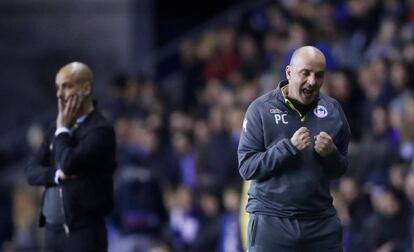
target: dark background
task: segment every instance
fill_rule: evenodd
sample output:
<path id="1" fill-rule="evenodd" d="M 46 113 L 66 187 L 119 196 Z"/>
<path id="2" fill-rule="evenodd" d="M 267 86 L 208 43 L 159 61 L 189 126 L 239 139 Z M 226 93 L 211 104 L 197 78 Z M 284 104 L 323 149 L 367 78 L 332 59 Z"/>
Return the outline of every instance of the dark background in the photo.
<path id="1" fill-rule="evenodd" d="M 222 1 L 218 0 L 204 1 L 183 1 L 182 3 L 178 3 L 179 1 L 158 0 L 156 6 L 156 20 L 155 20 L 157 32 L 157 46 L 163 46 L 178 36 L 205 22 L 212 17 L 219 14 L 240 1 L 234 0 L 228 0 Z"/>

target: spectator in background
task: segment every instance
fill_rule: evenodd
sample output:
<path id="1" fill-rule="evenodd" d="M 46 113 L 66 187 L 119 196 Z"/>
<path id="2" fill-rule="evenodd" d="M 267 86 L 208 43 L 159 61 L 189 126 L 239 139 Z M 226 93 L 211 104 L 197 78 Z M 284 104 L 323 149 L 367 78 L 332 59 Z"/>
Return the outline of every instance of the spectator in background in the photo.
<path id="1" fill-rule="evenodd" d="M 359 117 L 358 119 L 360 123 L 361 127 L 366 129 L 370 127 L 371 125 L 372 112 L 375 106 L 382 105 L 380 102 L 380 96 L 382 87 L 380 82 L 384 80 L 378 81 L 375 76 L 371 63 L 364 62 L 358 70 L 357 75 L 357 80 L 358 86 L 364 94 L 363 101 L 360 105 L 359 112 Z"/>
<path id="2" fill-rule="evenodd" d="M 359 163 L 353 169 L 358 173 L 358 177 L 364 184 L 371 185 L 384 185 L 388 184 L 388 171 L 390 167 L 398 158 L 398 154 L 395 149 L 394 144 L 392 141 L 391 128 L 390 128 L 388 112 L 383 106 L 378 106 L 373 109 L 371 116 L 371 126 L 360 143 L 359 156 L 360 156 Z"/>
<path id="3" fill-rule="evenodd" d="M 365 220 L 363 229 L 364 245 L 365 251 L 380 251 L 401 252 L 410 251 L 411 241 L 409 227 L 409 218 L 406 209 L 404 209 L 404 204 L 396 195 L 394 191 L 384 188 L 379 187 L 371 189 L 371 196 L 374 208 L 374 213 L 369 218 Z"/>
<path id="4" fill-rule="evenodd" d="M 229 133 L 225 127 L 225 120 L 224 109 L 218 105 L 216 105 L 210 108 L 208 120 L 208 124 L 210 135 L 204 154 L 206 161 L 202 169 L 206 180 L 204 186 L 214 188 L 217 190 L 222 190 L 226 183 L 230 183 L 233 182 L 239 178 L 235 169 L 233 168 L 237 166 L 236 150 Z"/>
<path id="5" fill-rule="evenodd" d="M 411 240 L 412 240 L 411 249 L 414 249 L 414 172 L 412 166 L 410 170 L 409 170 L 404 182 L 404 191 L 409 201 L 408 214 L 409 212 L 408 222 Z"/>
<path id="6" fill-rule="evenodd" d="M 251 80 L 257 77 L 262 72 L 263 66 L 263 62 L 259 54 L 259 51 L 256 42 L 252 36 L 246 34 L 239 37 L 237 44 L 238 53 L 240 56 L 240 63 L 238 68 L 241 73 L 246 80 Z"/>
<path id="7" fill-rule="evenodd" d="M 383 57 L 390 58 L 396 58 L 398 54 L 396 48 L 396 42 L 398 37 L 397 34 L 397 29 L 398 25 L 396 20 L 391 18 L 383 18 L 379 27 L 379 31 L 378 32 L 371 43 L 365 54 L 367 58 Z"/>
<path id="8" fill-rule="evenodd" d="M 230 74 L 236 69 L 240 62 L 239 56 L 237 55 L 235 42 L 236 36 L 236 32 L 234 27 L 230 25 L 225 25 L 217 31 L 217 42 L 214 53 L 207 63 L 204 69 L 204 75 L 207 80 L 216 79 L 222 80 L 226 80 Z"/>
<path id="9" fill-rule="evenodd" d="M 179 71 L 182 76 L 182 82 L 183 88 L 181 89 L 182 93 L 182 100 L 179 105 L 178 108 L 182 110 L 193 110 L 197 103 L 197 92 L 204 86 L 203 69 L 203 64 L 202 60 L 198 57 L 197 52 L 196 42 L 193 40 L 187 40 L 180 44 L 180 69 Z"/>
<path id="10" fill-rule="evenodd" d="M 8 249 L 13 249 L 12 241 L 14 232 L 17 227 L 13 228 L 13 217 L 12 213 L 13 205 L 11 194 L 8 188 L 1 186 L 0 189 L 0 250 L 8 251 Z M 36 244 L 31 244 L 28 246 L 30 250 L 31 249 L 37 248 Z M 20 248 L 15 246 L 14 249 L 18 251 Z"/>
<path id="11" fill-rule="evenodd" d="M 170 139 L 168 139 L 169 146 L 168 148 L 169 152 L 168 159 L 164 168 L 164 172 L 168 177 L 169 182 L 175 186 L 179 184 L 183 183 L 192 188 L 194 188 L 198 182 L 196 164 L 197 158 L 197 154 L 193 146 L 193 142 L 191 138 L 194 126 L 193 118 L 188 114 L 181 111 L 172 111 L 169 117 L 169 133 Z"/>
<path id="12" fill-rule="evenodd" d="M 412 84 L 412 78 L 409 73 L 409 69 L 407 64 L 403 61 L 393 61 L 391 62 L 390 71 L 390 75 L 391 95 L 396 98 L 391 100 L 391 105 L 392 107 L 392 103 L 402 95 L 412 92 L 411 89 L 413 85 Z"/>
<path id="13" fill-rule="evenodd" d="M 394 139 L 397 144 L 399 139 L 396 132 L 401 131 L 402 115 L 403 109 L 405 105 L 405 101 L 410 98 L 413 94 L 410 75 L 408 66 L 405 62 L 401 61 L 392 61 L 390 69 L 390 81 L 391 89 L 390 91 L 392 95 L 389 106 L 390 116 L 390 122 L 395 132 Z"/>
<path id="14" fill-rule="evenodd" d="M 285 51 L 286 43 L 286 38 L 282 34 L 271 31 L 264 34 L 263 44 L 262 46 L 264 55 L 263 56 L 265 64 L 264 69 L 268 72 L 274 72 L 278 75 L 282 70 L 283 61 L 283 56 Z"/>
<path id="15" fill-rule="evenodd" d="M 220 220 L 220 233 L 218 245 L 217 252 L 239 252 L 243 251 L 242 246 L 240 228 L 239 218 L 240 202 L 240 192 L 236 187 L 232 186 L 227 186 L 223 192 L 223 201 L 224 211 L 221 215 Z"/>
<path id="16" fill-rule="evenodd" d="M 409 94 L 404 101 L 402 108 L 400 120 L 399 137 L 399 155 L 403 160 L 408 161 L 412 160 L 414 153 L 414 128 L 411 126 L 414 125 L 414 96 Z"/>
<path id="17" fill-rule="evenodd" d="M 113 174 L 116 165 L 115 160 L 116 145 L 114 129 L 102 115 L 92 97 L 93 83 L 93 74 L 89 67 L 83 63 L 73 62 L 61 67 L 56 76 L 56 91 L 58 110 L 57 119 L 46 136 L 40 148 L 27 165 L 26 170 L 27 179 L 30 185 L 45 187 L 44 196 L 41 204 L 40 219 L 40 226 L 46 226 L 45 246 L 47 251 L 63 252 L 68 251 L 107 251 L 107 238 L 104 217 L 112 209 L 113 199 Z"/>
<path id="18" fill-rule="evenodd" d="M 27 185 L 22 185 L 18 184 L 15 188 L 13 192 L 13 218 L 14 228 L 13 251 L 36 251 L 40 249 L 41 240 L 40 234 L 36 231 L 38 227 L 38 223 L 37 208 L 41 198 L 41 190 L 34 190 L 26 184 Z M 6 211 L 1 211 L 4 213 Z"/>
<path id="19" fill-rule="evenodd" d="M 114 252 L 120 251 L 127 252 L 144 252 L 148 251 L 152 244 L 162 237 L 168 220 L 168 215 L 163 200 L 161 179 L 159 177 L 159 173 L 154 169 L 141 166 L 124 165 L 119 168 L 118 173 L 115 180 L 116 184 L 114 195 L 114 208 L 112 212 L 111 219 L 114 229 L 114 240 L 112 240 L 113 245 L 110 250 Z"/>
<path id="20" fill-rule="evenodd" d="M 397 196 L 401 199 L 406 202 L 408 202 L 407 196 L 404 192 L 405 183 L 405 179 L 409 169 L 409 164 L 407 163 L 395 163 L 390 167 L 388 176 L 389 180 L 389 186 L 395 191 Z M 407 209 L 410 207 L 406 205 L 402 206 L 406 209 Z"/>
<path id="21" fill-rule="evenodd" d="M 200 213 L 198 217 L 199 221 L 199 227 L 196 234 L 195 238 L 191 246 L 190 251 L 193 252 L 209 252 L 217 250 L 219 241 L 220 225 L 221 200 L 218 194 L 215 190 L 210 188 L 206 189 L 200 189 L 200 194 L 198 198 L 198 202 L 200 210 Z"/>
<path id="22" fill-rule="evenodd" d="M 196 188 L 198 183 L 197 179 L 196 162 L 196 156 L 189 136 L 183 133 L 173 133 L 172 136 L 172 143 L 174 151 L 174 163 L 170 164 L 172 166 L 177 166 L 177 168 L 172 168 L 177 171 L 178 179 L 179 183 L 184 185 L 190 188 Z"/>
<path id="23" fill-rule="evenodd" d="M 126 106 L 124 98 L 125 91 L 128 79 L 126 75 L 121 73 L 112 77 L 112 79 L 110 83 L 111 85 L 111 89 L 110 98 L 103 107 L 103 111 L 106 117 L 110 119 L 113 123 L 117 117 L 121 114 L 124 113 L 125 107 Z"/>
<path id="24" fill-rule="evenodd" d="M 130 157 L 129 161 L 122 162 L 124 164 L 148 165 L 151 160 L 153 155 L 156 151 L 159 143 L 159 138 L 155 131 L 146 126 L 144 119 L 143 119 L 136 116 L 130 119 L 128 139 L 127 145 L 129 149 L 129 153 Z"/>
<path id="25" fill-rule="evenodd" d="M 343 69 L 331 72 L 327 77 L 329 85 L 326 85 L 327 93 L 334 98 L 339 101 L 347 117 L 352 133 L 353 138 L 359 139 L 361 131 L 358 119 L 358 111 L 360 102 L 360 95 L 358 91 L 355 83 L 352 76 L 351 71 Z"/>
<path id="26" fill-rule="evenodd" d="M 372 212 L 372 208 L 369 195 L 365 192 L 358 180 L 354 177 L 347 176 L 341 179 L 339 185 L 339 190 L 344 200 L 345 207 L 341 212 L 339 208 L 338 210 L 340 218 L 344 227 L 344 244 L 346 251 L 359 252 L 363 252 L 367 250 L 363 247 L 364 241 L 364 237 L 362 233 L 363 229 L 363 224 L 364 222 Z"/>
<path id="27" fill-rule="evenodd" d="M 195 212 L 193 193 L 189 188 L 183 185 L 179 185 L 169 198 L 168 196 L 169 214 L 169 221 L 170 238 L 174 251 L 181 252 L 189 251 L 190 248 L 195 241 L 200 228 L 200 224 Z"/>
<path id="28" fill-rule="evenodd" d="M 242 129 L 241 126 L 243 124 L 244 114 L 242 108 L 241 108 L 237 106 L 234 106 L 227 109 L 226 110 L 227 117 L 225 119 L 226 127 L 226 131 L 229 132 L 231 138 L 232 144 L 234 149 L 237 150 L 238 145 Z"/>

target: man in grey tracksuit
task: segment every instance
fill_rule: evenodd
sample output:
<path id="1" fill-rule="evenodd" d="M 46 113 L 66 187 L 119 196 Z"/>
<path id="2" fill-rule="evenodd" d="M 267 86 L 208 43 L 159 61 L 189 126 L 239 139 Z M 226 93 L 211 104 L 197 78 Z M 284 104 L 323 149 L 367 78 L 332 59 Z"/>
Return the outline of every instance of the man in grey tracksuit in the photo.
<path id="1" fill-rule="evenodd" d="M 345 173 L 348 164 L 347 157 L 347 150 L 350 137 L 350 130 L 342 109 L 337 101 L 319 92 L 323 82 L 326 63 L 323 53 L 315 47 L 307 46 L 297 49 L 293 54 L 290 62 L 286 69 L 287 81 L 282 81 L 276 89 L 256 99 L 247 109 L 238 150 L 239 171 L 244 180 L 251 180 L 246 210 L 250 213 L 248 232 L 248 252 L 271 251 L 327 251 L 331 252 L 342 251 L 342 229 L 333 206 L 329 188 L 330 180 L 338 178 Z"/>

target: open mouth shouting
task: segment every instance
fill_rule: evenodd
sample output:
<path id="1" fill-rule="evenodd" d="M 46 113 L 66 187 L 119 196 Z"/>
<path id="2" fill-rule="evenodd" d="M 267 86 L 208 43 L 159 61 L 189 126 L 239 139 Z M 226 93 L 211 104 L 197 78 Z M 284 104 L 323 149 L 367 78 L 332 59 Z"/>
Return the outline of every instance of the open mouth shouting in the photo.
<path id="1" fill-rule="evenodd" d="M 311 97 L 313 96 L 315 92 L 315 88 L 307 87 L 306 87 L 302 89 L 302 91 L 305 95 L 307 97 Z"/>

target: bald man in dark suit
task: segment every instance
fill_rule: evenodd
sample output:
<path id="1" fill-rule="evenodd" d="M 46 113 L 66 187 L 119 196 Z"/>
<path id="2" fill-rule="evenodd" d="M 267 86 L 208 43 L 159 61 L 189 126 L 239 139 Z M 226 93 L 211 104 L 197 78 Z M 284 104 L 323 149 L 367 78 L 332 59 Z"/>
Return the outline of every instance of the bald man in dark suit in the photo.
<path id="1" fill-rule="evenodd" d="M 39 225 L 46 227 L 45 247 L 47 252 L 93 252 L 107 251 L 107 237 L 104 216 L 110 212 L 113 204 L 113 175 L 116 165 L 116 143 L 114 129 L 102 115 L 92 98 L 93 83 L 93 74 L 91 70 L 85 63 L 73 62 L 61 67 L 56 76 L 56 92 L 58 107 L 57 119 L 46 136 L 41 147 L 29 162 L 26 168 L 26 176 L 30 185 L 41 186 L 45 188 L 42 200 Z"/>

